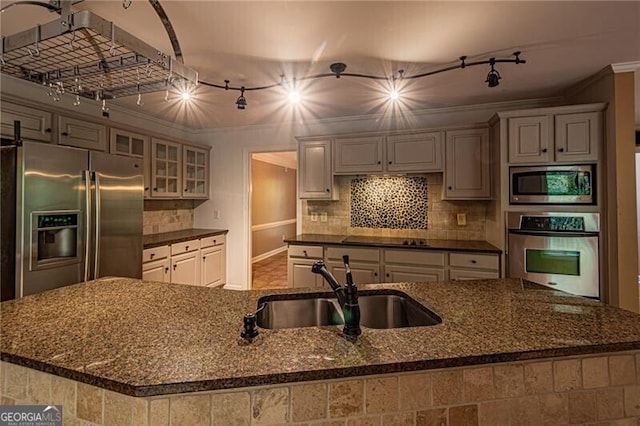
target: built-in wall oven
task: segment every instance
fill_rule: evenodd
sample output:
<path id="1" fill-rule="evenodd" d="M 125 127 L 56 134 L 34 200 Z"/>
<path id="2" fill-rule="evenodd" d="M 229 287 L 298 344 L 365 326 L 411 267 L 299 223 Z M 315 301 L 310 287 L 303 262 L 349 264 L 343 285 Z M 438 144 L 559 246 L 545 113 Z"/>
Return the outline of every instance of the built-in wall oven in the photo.
<path id="1" fill-rule="evenodd" d="M 540 212 L 532 213 L 510 212 L 507 214 L 508 236 L 508 276 L 524 279 L 570 293 L 593 298 L 600 298 L 599 279 L 599 213 L 573 213 Z"/>

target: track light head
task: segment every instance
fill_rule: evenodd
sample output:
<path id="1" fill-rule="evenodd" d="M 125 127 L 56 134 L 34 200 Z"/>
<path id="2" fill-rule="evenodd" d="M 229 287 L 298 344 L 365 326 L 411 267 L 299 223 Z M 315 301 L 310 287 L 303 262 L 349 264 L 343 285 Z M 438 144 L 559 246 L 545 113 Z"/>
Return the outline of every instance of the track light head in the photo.
<path id="1" fill-rule="evenodd" d="M 245 96 L 244 98 L 244 93 L 245 89 L 243 85 L 241 88 L 241 93 L 239 97 L 237 99 L 235 103 L 236 103 L 238 109 L 241 110 L 245 110 L 247 105 L 247 102 Z"/>
<path id="2" fill-rule="evenodd" d="M 491 58 L 489 62 L 491 67 L 491 69 L 487 76 L 485 82 L 488 83 L 488 87 L 491 88 L 495 87 L 499 85 L 499 80 L 502 78 L 498 72 L 494 67 L 495 63 L 495 58 Z"/>

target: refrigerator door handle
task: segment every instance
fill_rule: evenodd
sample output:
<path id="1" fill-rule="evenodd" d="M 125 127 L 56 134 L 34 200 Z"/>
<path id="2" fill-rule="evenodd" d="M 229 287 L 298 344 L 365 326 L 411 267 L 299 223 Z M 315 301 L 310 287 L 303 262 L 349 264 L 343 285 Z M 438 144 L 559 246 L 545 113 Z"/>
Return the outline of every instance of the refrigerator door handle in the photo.
<path id="1" fill-rule="evenodd" d="M 84 245 L 85 249 L 84 274 L 84 282 L 88 281 L 90 272 L 89 268 L 90 262 L 90 250 L 89 243 L 91 235 L 91 195 L 91 171 L 85 169 L 84 173 L 85 189 L 85 202 L 86 200 L 85 209 L 85 239 L 84 237 L 85 243 Z"/>
<path id="2" fill-rule="evenodd" d="M 95 176 L 95 243 L 94 260 L 95 264 L 94 269 L 94 279 L 98 279 L 99 275 L 100 246 L 100 237 L 101 219 L 100 215 L 101 209 L 101 192 L 99 175 L 96 171 Z"/>

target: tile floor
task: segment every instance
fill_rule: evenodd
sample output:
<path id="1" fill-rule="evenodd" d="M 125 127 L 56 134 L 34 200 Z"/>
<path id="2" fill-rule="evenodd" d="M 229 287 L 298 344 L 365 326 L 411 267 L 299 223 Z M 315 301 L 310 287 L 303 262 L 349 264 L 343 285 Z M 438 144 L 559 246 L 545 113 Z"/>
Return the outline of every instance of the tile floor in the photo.
<path id="1" fill-rule="evenodd" d="M 285 251 L 253 264 L 252 267 L 252 289 L 264 289 L 287 288 L 288 286 L 287 269 L 287 252 Z"/>

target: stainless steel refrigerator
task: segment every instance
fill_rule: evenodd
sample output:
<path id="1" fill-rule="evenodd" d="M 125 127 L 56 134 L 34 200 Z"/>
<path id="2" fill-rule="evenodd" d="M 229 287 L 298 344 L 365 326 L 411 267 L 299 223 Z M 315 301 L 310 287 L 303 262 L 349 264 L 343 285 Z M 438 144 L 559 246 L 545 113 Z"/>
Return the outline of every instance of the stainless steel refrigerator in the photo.
<path id="1" fill-rule="evenodd" d="M 19 140 L 7 144 L 5 140 L 1 149 L 2 161 L 0 170 L 2 191 L 1 209 L 2 239 L 2 253 L 0 299 L 5 300 L 25 296 L 67 285 L 105 276 L 141 277 L 143 194 L 143 160 L 62 146 Z"/>

